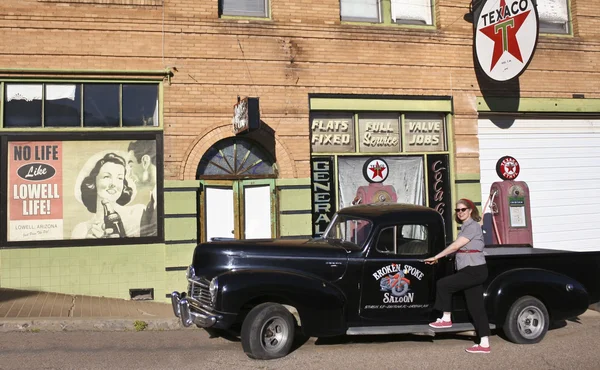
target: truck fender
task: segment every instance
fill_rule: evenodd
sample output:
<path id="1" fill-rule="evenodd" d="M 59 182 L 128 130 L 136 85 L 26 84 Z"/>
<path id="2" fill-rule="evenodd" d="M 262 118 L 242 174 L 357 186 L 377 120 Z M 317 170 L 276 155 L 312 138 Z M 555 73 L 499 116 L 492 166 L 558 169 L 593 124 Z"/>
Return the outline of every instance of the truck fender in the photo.
<path id="1" fill-rule="evenodd" d="M 303 334 L 310 336 L 321 336 L 336 335 L 344 333 L 346 329 L 345 310 L 347 298 L 337 286 L 316 276 L 293 271 L 268 269 L 246 269 L 225 272 L 217 276 L 220 295 L 217 300 L 221 311 L 232 313 L 240 313 L 246 304 L 273 301 L 280 303 L 285 306 L 295 307 L 299 315 Z"/>
<path id="2" fill-rule="evenodd" d="M 532 296 L 542 301 L 548 310 L 551 320 L 562 320 L 576 316 L 586 311 L 589 305 L 588 293 L 582 284 L 567 276 L 549 270 L 530 268 L 508 270 L 495 277 L 487 287 L 484 294 L 487 312 L 491 314 L 490 321 L 495 322 L 497 326 L 503 325 L 507 313 L 513 303 L 522 296 Z"/>

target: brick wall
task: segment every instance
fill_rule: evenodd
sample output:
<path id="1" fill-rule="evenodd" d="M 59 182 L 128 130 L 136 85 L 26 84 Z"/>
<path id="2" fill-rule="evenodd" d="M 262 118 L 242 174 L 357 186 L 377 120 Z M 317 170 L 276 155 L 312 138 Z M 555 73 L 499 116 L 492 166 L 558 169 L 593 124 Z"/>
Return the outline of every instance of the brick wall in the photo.
<path id="1" fill-rule="evenodd" d="M 261 118 L 275 133 L 280 177 L 309 177 L 308 93 L 425 95 L 452 95 L 455 103 L 455 143 L 458 173 L 478 173 L 479 169 L 475 97 L 481 95 L 481 88 L 496 95 L 502 92 L 475 77 L 472 55 L 472 25 L 463 19 L 468 10 L 468 1 L 440 0 L 435 3 L 437 30 L 400 27 L 363 26 L 339 24 L 339 0 L 271 0 L 271 20 L 218 19 L 218 0 L 3 0 L 0 4 L 0 68 L 151 70 L 176 67 L 171 85 L 165 83 L 164 109 L 166 179 L 193 179 L 199 157 L 209 145 L 228 135 L 233 107 L 238 95 L 260 96 Z M 586 98 L 600 98 L 598 71 L 600 62 L 600 2 L 571 0 L 574 36 L 541 36 L 534 59 L 519 82 L 507 85 L 507 92 L 517 91 L 521 97 L 571 97 L 573 93 L 585 94 Z"/>

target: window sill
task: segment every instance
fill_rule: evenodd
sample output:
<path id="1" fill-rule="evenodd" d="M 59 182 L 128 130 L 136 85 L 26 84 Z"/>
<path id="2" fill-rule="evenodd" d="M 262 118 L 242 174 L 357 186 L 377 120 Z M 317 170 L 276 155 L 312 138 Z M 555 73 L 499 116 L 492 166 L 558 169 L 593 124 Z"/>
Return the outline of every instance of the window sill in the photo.
<path id="1" fill-rule="evenodd" d="M 218 18 L 225 20 L 234 21 L 271 21 L 273 20 L 269 17 L 251 16 L 244 16 L 226 15 L 222 15 Z"/>
<path id="2" fill-rule="evenodd" d="M 82 4 L 105 5 L 130 6 L 163 6 L 164 0 L 37 0 L 38 2 L 57 3 L 78 3 Z"/>
<path id="3" fill-rule="evenodd" d="M 400 28 L 407 29 L 430 30 L 437 30 L 436 24 L 430 25 L 405 24 L 397 23 L 365 22 L 349 21 L 341 21 L 341 25 L 358 26 L 379 27 Z"/>

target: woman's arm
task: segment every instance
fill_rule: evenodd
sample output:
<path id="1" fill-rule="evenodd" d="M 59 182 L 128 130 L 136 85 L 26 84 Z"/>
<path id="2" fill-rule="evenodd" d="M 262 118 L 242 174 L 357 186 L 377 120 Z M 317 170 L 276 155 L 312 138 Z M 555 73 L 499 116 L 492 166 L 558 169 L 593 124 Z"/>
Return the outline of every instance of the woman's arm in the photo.
<path id="1" fill-rule="evenodd" d="M 470 240 L 462 236 L 460 236 L 452 243 L 443 250 L 434 256 L 424 260 L 424 262 L 428 264 L 432 264 L 436 263 L 439 259 L 444 257 L 457 251 L 468 243 Z"/>

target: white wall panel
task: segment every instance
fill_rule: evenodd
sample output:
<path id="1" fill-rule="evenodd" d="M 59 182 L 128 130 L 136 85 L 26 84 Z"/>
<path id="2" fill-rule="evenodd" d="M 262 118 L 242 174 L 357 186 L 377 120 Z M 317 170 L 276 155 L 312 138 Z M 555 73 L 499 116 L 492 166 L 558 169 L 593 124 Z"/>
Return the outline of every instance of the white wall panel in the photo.
<path id="1" fill-rule="evenodd" d="M 520 162 L 521 172 L 517 180 L 524 181 L 528 184 L 531 195 L 531 207 L 534 247 L 540 248 L 578 250 L 600 250 L 600 239 L 596 228 L 600 225 L 600 120 L 542 119 L 517 119 L 511 124 L 506 119 L 496 120 L 497 124 L 487 119 L 480 119 L 479 124 L 479 138 L 482 198 L 483 205 L 488 197 L 491 184 L 500 180 L 495 171 L 496 162 L 501 157 L 507 155 L 514 157 Z"/>

